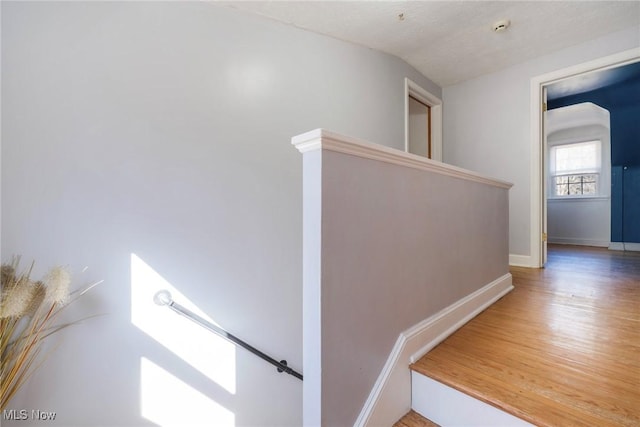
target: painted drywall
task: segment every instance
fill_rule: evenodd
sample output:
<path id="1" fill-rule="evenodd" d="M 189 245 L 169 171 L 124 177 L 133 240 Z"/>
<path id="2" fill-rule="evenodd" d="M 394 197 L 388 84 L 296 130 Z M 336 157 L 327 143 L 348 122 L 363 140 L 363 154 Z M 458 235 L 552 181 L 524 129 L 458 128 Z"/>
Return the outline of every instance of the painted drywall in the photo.
<path id="1" fill-rule="evenodd" d="M 514 183 L 510 196 L 510 254 L 520 256 L 525 264 L 530 257 L 531 219 L 531 139 L 530 116 L 530 85 L 533 77 L 640 46 L 639 28 L 633 27 L 520 64 L 512 67 L 443 89 L 444 162 L 491 175 Z"/>
<path id="2" fill-rule="evenodd" d="M 549 199 L 547 208 L 548 216 L 548 243 L 553 243 L 590 246 L 608 247 L 610 243 L 610 198 L 588 198 L 567 200 Z"/>
<path id="3" fill-rule="evenodd" d="M 554 243 L 609 247 L 611 239 L 611 157 L 610 116 L 609 111 L 592 103 L 582 103 L 547 111 L 545 119 L 548 151 L 555 146 L 563 144 L 597 140 L 601 142 L 601 149 L 600 153 L 601 165 L 596 197 L 578 198 L 559 198 L 554 196 L 554 184 L 548 172 L 544 175 L 548 178 L 547 223 L 548 242 Z M 552 158 L 548 152 L 547 159 Z M 547 163 L 546 170 L 550 167 Z"/>
<path id="4" fill-rule="evenodd" d="M 637 119 L 640 115 L 640 75 L 634 79 L 596 90 L 552 100 L 547 103 L 550 110 L 585 102 L 592 102 L 610 111 L 612 162 L 612 166 L 636 166 L 640 165 L 640 126 Z"/>
<path id="5" fill-rule="evenodd" d="M 69 265 L 78 281 L 103 278 L 105 282 L 66 311 L 68 320 L 95 313 L 105 314 L 57 335 L 56 349 L 12 404 L 13 408 L 57 411 L 54 426 L 117 426 L 201 423 L 264 426 L 300 426 L 302 419 L 302 384 L 243 350 L 231 348 L 151 301 L 158 288 L 171 288 L 177 303 L 193 306 L 239 337 L 297 369 L 302 369 L 302 170 L 300 153 L 290 145 L 290 136 L 321 126 L 401 149 L 404 145 L 404 77 L 408 77 L 439 96 L 440 89 L 398 58 L 208 3 L 187 2 L 2 2 L 2 255 L 17 253 L 36 261 L 36 276 L 53 264 Z"/>
<path id="6" fill-rule="evenodd" d="M 322 363 L 311 368 L 314 383 L 305 383 L 305 399 L 310 395 L 317 402 L 316 406 L 305 407 L 305 425 L 345 426 L 354 424 L 400 333 L 508 273 L 508 188 L 471 181 L 428 170 L 401 165 L 395 160 L 387 162 L 363 157 L 341 148 L 304 153 L 305 222 L 305 291 L 313 296 L 305 295 L 305 307 L 315 318 L 305 326 L 305 350 Z"/>
<path id="7" fill-rule="evenodd" d="M 624 171 L 640 166 L 640 123 L 638 119 L 640 115 L 640 77 L 604 88 L 548 101 L 549 107 L 553 109 L 584 102 L 593 102 L 609 110 L 611 119 L 611 155 L 613 171 L 613 177 L 611 190 L 612 194 L 611 242 L 640 242 L 640 222 L 628 219 L 635 218 L 634 213 L 640 205 L 640 192 L 626 191 L 623 179 L 625 175 Z M 627 184 L 635 182 L 627 178 Z"/>
<path id="8" fill-rule="evenodd" d="M 630 166 L 622 168 L 622 179 L 623 183 L 622 202 L 622 240 L 625 244 L 624 247 L 635 247 L 637 251 L 640 246 L 640 225 L 638 219 L 640 216 L 640 200 L 638 200 L 638 194 L 640 194 L 640 166 Z M 635 245 L 626 245 L 630 243 Z"/>

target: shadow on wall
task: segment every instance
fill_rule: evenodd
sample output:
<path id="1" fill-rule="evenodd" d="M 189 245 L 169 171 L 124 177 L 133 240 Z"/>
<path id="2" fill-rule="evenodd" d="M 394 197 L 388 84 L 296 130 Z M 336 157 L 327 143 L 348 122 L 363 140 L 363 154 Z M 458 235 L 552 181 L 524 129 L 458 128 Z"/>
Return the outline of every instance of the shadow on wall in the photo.
<path id="1" fill-rule="evenodd" d="M 297 415 L 296 411 L 286 411 L 301 402 L 291 401 L 290 396 L 301 396 L 301 383 L 296 379 L 284 374 L 249 353 L 167 309 L 154 303 L 153 296 L 160 289 L 168 289 L 178 302 L 214 324 L 219 324 L 206 313 L 218 313 L 233 319 L 233 326 L 219 325 L 232 330 L 244 322 L 232 315 L 241 309 L 230 307 L 223 296 L 214 302 L 216 292 L 210 282 L 219 283 L 222 279 L 207 276 L 213 271 L 202 263 L 199 267 L 163 250 L 144 248 L 137 244 L 138 253 L 125 252 L 111 246 L 109 254 L 101 253 L 109 262 L 109 270 L 89 271 L 92 276 L 105 277 L 105 283 L 83 298 L 82 303 L 71 305 L 62 321 L 84 317 L 97 313 L 106 314 L 63 331 L 48 347 L 56 346 L 42 367 L 16 398 L 9 409 L 37 409 L 56 412 L 56 420 L 51 425 L 72 426 L 102 425 L 115 426 L 178 426 L 201 425 L 231 426 L 254 425 L 263 419 L 269 426 Z M 17 420 L 2 420 L 3 427 L 19 426 L 25 423 Z M 85 234 L 91 242 L 103 233 L 99 230 Z M 82 259 L 83 254 L 68 254 L 69 259 Z M 148 259 L 161 266 L 154 269 Z M 52 249 L 44 247 L 42 257 Z M 75 265 L 70 265 L 73 271 L 81 270 Z M 276 388 L 284 393 L 269 393 Z M 260 405 L 253 404 L 261 396 Z M 287 425 L 296 425 L 292 419 Z"/>
<path id="2" fill-rule="evenodd" d="M 298 379 L 284 375 L 246 351 L 230 352 L 212 336 L 202 337 L 193 328 L 153 303 L 152 294 L 166 286 L 234 333 L 277 359 L 287 359 L 294 369 L 302 366 L 301 166 L 298 152 L 289 145 L 290 136 L 321 125 L 392 145 L 403 141 L 403 78 L 408 77 L 439 96 L 440 90 L 401 59 L 208 3 L 186 2 L 2 2 L 2 245 L 5 256 L 18 252 L 46 266 L 69 263 L 75 272 L 89 265 L 93 278 L 105 281 L 91 296 L 91 303 L 69 309 L 70 318 L 107 311 L 107 315 L 62 332 L 63 341 L 15 402 L 15 406 L 57 411 L 58 417 L 51 426 L 151 426 L 180 412 L 180 425 L 185 425 L 188 414 L 174 389 L 193 395 L 186 403 L 201 402 L 208 411 L 236 425 L 298 426 L 302 417 L 302 386 Z M 211 426 L 206 414 L 192 418 Z M 154 392 L 160 389 L 171 397 L 163 399 Z"/>
<path id="3" fill-rule="evenodd" d="M 295 424 L 300 402 L 292 401 L 291 396 L 301 396 L 301 383 L 296 379 L 278 372 L 270 365 L 189 320 L 153 302 L 156 291 L 167 289 L 177 302 L 209 321 L 235 333 L 268 352 L 283 351 L 271 335 L 273 331 L 261 330 L 258 321 L 265 314 L 257 313 L 250 317 L 246 310 L 251 304 L 237 301 L 238 295 L 232 295 L 227 288 L 235 286 L 243 277 L 229 277 L 220 264 L 179 250 L 167 240 L 162 244 L 152 244 L 165 239 L 148 236 L 147 245 L 138 245 L 138 251 L 126 254 L 130 270 L 129 293 L 131 300 L 128 312 L 122 309 L 121 316 L 129 315 L 132 350 L 126 363 L 135 374 L 126 379 L 133 390 L 137 390 L 136 405 L 128 405 L 138 412 L 135 416 L 160 426 L 182 426 L 205 425 L 226 426 Z M 169 247 L 183 254 L 172 254 Z M 296 356 L 280 354 L 281 358 Z M 280 393 L 269 393 L 276 388 Z"/>
<path id="4" fill-rule="evenodd" d="M 233 344 L 205 330 L 182 316 L 176 316 L 168 310 L 150 304 L 154 295 L 158 290 L 167 289 L 187 308 L 211 322 L 216 323 L 204 313 L 184 295 L 135 254 L 131 254 L 131 322 L 144 333 L 196 371 L 219 386 L 214 396 L 220 396 L 219 401 L 229 402 L 236 393 L 236 349 Z M 172 368 L 159 366 L 154 353 L 148 357 L 140 356 L 140 401 L 142 417 L 159 425 L 196 425 L 205 420 L 213 425 L 235 426 L 235 414 L 217 401 L 188 384 L 171 372 Z"/>

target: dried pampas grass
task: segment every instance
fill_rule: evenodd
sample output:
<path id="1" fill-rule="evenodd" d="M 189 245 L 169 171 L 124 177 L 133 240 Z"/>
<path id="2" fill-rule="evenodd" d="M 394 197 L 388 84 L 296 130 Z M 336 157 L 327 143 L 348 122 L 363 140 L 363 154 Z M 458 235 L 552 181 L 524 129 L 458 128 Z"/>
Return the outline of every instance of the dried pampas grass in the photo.
<path id="1" fill-rule="evenodd" d="M 78 322 L 64 323 L 55 323 L 56 318 L 65 305 L 80 297 L 88 290 L 100 282 L 94 283 L 77 292 L 70 292 L 71 273 L 65 267 L 55 267 L 50 270 L 42 281 L 32 281 L 30 277 L 34 264 L 20 273 L 19 267 L 20 257 L 14 257 L 11 263 L 2 265 L 0 272 L 1 284 L 0 299 L 0 411 L 4 410 L 9 402 L 38 366 L 38 357 L 43 340 L 50 335 Z"/>

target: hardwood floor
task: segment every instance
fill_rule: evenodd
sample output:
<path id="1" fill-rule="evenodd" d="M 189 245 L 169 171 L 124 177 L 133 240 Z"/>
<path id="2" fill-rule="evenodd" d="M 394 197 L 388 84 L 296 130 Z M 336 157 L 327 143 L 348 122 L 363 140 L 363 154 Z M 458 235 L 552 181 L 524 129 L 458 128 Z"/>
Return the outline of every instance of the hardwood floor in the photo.
<path id="1" fill-rule="evenodd" d="M 395 427 L 440 427 L 439 425 L 430 421 L 414 411 L 410 411 L 410 412 L 392 426 Z"/>
<path id="2" fill-rule="evenodd" d="M 417 371 L 539 426 L 640 426 L 640 253 L 612 251 L 606 249 L 549 245 L 549 263 L 545 269 L 512 268 L 515 289 L 464 326 L 411 367 Z"/>

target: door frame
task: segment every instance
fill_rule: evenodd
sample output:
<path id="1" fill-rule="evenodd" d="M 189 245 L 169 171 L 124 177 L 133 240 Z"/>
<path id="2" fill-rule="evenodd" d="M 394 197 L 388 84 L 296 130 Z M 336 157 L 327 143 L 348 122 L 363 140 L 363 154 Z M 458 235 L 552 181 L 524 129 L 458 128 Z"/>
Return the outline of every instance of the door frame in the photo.
<path id="1" fill-rule="evenodd" d="M 634 48 L 610 55 L 531 78 L 530 95 L 531 153 L 531 180 L 530 194 L 531 198 L 530 241 L 531 267 L 543 267 L 546 256 L 544 252 L 546 245 L 543 244 L 543 233 L 545 233 L 546 217 L 546 184 L 544 155 L 546 148 L 543 138 L 543 108 L 542 97 L 543 87 L 553 83 L 595 71 L 612 68 L 640 61 L 640 48 Z"/>
<path id="2" fill-rule="evenodd" d="M 404 85 L 405 121 L 405 152 L 409 153 L 409 96 L 413 97 L 430 108 L 431 120 L 431 128 L 430 132 L 431 146 L 431 159 L 442 162 L 442 100 L 424 89 L 408 78 L 405 78 Z"/>

